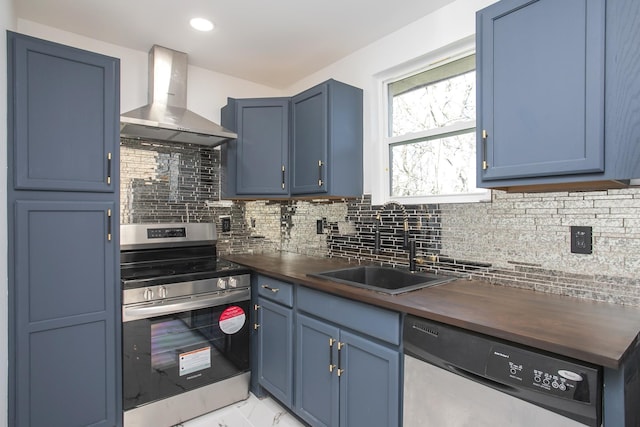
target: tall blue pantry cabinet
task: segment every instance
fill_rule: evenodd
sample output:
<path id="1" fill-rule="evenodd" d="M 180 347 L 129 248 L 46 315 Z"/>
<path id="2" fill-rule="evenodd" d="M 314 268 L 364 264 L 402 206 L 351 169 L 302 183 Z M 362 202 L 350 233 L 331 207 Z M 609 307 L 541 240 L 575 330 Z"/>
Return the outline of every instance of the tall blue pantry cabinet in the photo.
<path id="1" fill-rule="evenodd" d="M 8 31 L 8 166 L 9 314 L 9 425 L 16 427 L 103 427 L 122 426 L 121 407 L 119 247 L 119 172 L 119 60 Z"/>

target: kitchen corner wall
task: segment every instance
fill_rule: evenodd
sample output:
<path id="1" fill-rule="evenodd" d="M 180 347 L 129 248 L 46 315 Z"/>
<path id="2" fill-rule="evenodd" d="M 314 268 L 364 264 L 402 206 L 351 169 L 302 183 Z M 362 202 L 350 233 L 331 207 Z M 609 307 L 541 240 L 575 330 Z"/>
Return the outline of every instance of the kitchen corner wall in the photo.
<path id="1" fill-rule="evenodd" d="M 372 206 L 369 195 L 354 200 L 332 201 L 315 200 L 259 201 L 220 201 L 220 151 L 204 147 L 121 139 L 121 222 L 215 222 L 218 228 L 218 253 L 252 253 L 280 251 L 348 259 L 353 262 L 375 262 L 390 265 L 408 265 L 408 255 L 403 246 L 403 221 L 407 218 L 410 238 L 416 241 L 417 253 L 424 261 L 420 268 L 459 276 L 481 278 L 496 284 L 640 307 L 640 189 L 566 193 L 506 193 L 494 190 L 491 202 L 463 204 L 385 206 Z M 593 254 L 571 254 L 569 227 L 573 225 L 593 226 Z M 375 217 L 381 215 L 379 253 L 374 253 Z M 225 216 L 231 217 L 231 231 L 222 233 L 220 219 Z M 322 234 L 317 234 L 317 220 L 322 221 Z"/>

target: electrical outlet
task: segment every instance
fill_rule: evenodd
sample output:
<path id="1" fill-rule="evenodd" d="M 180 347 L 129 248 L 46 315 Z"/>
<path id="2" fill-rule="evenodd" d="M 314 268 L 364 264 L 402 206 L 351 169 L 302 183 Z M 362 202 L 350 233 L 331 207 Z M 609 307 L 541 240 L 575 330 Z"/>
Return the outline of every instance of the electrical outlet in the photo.
<path id="1" fill-rule="evenodd" d="M 570 226 L 571 238 L 571 253 L 588 254 L 592 254 L 592 227 L 584 226 Z"/>
<path id="2" fill-rule="evenodd" d="M 231 218 L 228 216 L 224 217 L 221 217 L 222 232 L 230 232 L 231 230 Z"/>

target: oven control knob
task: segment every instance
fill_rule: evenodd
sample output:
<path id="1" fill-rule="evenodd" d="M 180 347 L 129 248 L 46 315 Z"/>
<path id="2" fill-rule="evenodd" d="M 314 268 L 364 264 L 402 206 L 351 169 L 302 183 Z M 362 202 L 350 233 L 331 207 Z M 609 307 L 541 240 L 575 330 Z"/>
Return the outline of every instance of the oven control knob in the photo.
<path id="1" fill-rule="evenodd" d="M 148 288 L 144 291 L 143 295 L 144 299 L 148 301 L 152 299 L 153 297 L 153 290 Z"/>
<path id="2" fill-rule="evenodd" d="M 218 278 L 217 285 L 218 288 L 221 289 L 226 289 L 227 287 L 227 279 L 225 278 Z"/>
<path id="3" fill-rule="evenodd" d="M 229 277 L 228 282 L 229 287 L 232 288 L 236 288 L 237 286 L 237 278 L 233 277 Z"/>
<path id="4" fill-rule="evenodd" d="M 162 286 L 159 289 L 159 297 L 162 298 L 166 298 L 167 296 L 167 291 L 166 287 Z"/>

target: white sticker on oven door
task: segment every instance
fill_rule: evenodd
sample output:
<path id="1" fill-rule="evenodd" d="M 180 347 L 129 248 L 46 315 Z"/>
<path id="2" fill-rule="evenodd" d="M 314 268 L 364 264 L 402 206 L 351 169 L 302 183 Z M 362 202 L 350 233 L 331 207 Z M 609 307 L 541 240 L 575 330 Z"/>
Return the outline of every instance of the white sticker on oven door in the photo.
<path id="1" fill-rule="evenodd" d="M 179 354 L 179 375 L 182 376 L 201 370 L 206 369 L 211 367 L 211 347 L 205 347 L 191 351 Z"/>
<path id="2" fill-rule="evenodd" d="M 221 330 L 226 334 L 234 334 L 241 330 L 245 323 L 246 319 L 246 315 L 244 311 L 241 307 L 237 306 L 230 306 L 224 310 L 221 314 L 219 318 L 219 325 Z"/>

